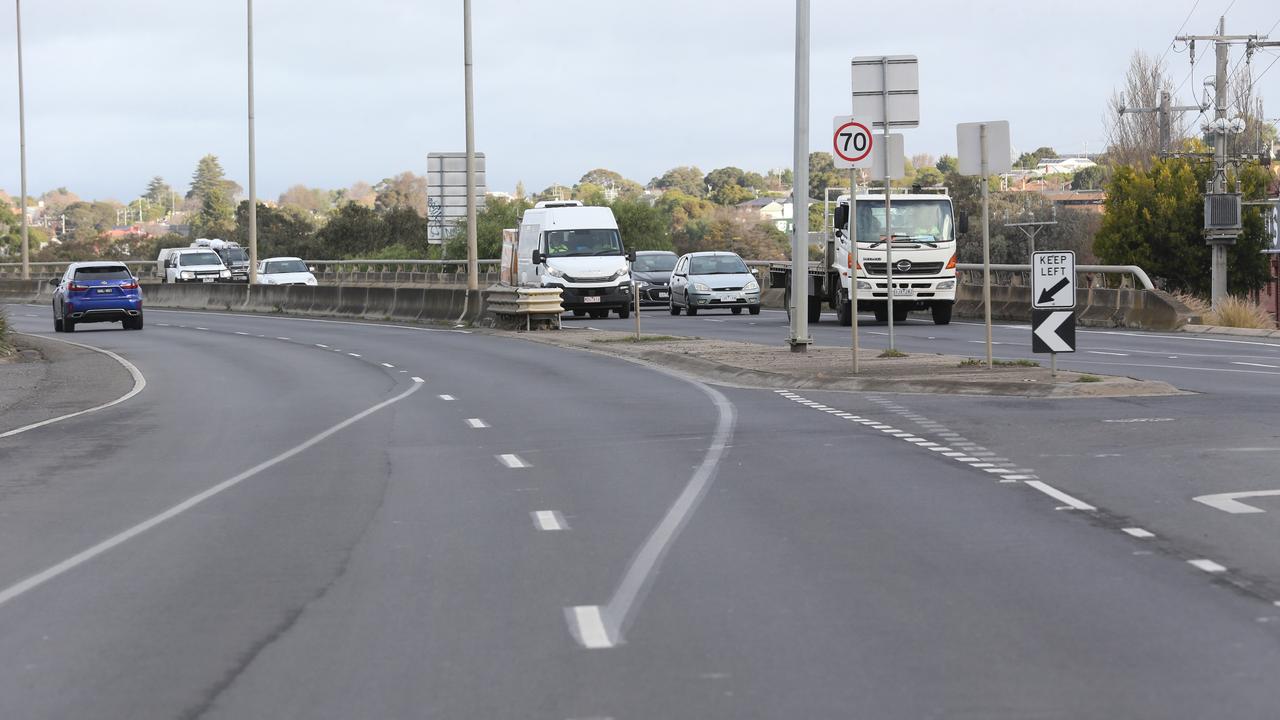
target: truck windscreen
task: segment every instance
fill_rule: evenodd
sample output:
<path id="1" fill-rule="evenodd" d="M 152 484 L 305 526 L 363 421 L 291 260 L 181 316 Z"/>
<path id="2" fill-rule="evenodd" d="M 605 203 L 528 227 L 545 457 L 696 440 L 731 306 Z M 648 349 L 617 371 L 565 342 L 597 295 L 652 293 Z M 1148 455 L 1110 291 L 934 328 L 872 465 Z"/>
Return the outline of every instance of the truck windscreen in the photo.
<path id="1" fill-rule="evenodd" d="M 575 229 L 548 231 L 544 233 L 545 256 L 552 257 L 592 256 L 599 255 L 622 255 L 622 248 L 618 231 L 613 229 Z"/>
<path id="2" fill-rule="evenodd" d="M 893 200 L 890 204 L 893 236 L 896 242 L 922 241 L 936 243 L 947 243 L 955 241 L 952 207 L 948 200 Z M 880 243 L 887 239 L 883 200 L 857 200 L 856 234 L 858 243 Z"/>

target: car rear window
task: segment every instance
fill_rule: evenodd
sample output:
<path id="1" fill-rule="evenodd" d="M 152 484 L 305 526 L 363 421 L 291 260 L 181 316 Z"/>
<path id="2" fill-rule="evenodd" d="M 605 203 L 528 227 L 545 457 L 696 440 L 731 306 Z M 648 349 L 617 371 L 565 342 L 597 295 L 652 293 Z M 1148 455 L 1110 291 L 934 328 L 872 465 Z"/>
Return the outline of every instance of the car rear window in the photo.
<path id="1" fill-rule="evenodd" d="M 123 280 L 132 278 L 130 271 L 124 266 L 95 266 L 90 267 L 77 268 L 74 276 L 77 279 L 94 280 Z"/>

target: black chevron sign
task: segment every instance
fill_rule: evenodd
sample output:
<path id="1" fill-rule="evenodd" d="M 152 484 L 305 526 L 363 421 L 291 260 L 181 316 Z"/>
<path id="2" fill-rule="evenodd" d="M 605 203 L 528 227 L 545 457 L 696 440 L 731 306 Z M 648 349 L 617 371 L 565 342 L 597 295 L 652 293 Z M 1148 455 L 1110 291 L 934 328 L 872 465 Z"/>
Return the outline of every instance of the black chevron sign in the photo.
<path id="1" fill-rule="evenodd" d="M 1073 310 L 1032 310 L 1032 348 L 1034 353 L 1066 353 L 1075 352 L 1075 315 Z"/>

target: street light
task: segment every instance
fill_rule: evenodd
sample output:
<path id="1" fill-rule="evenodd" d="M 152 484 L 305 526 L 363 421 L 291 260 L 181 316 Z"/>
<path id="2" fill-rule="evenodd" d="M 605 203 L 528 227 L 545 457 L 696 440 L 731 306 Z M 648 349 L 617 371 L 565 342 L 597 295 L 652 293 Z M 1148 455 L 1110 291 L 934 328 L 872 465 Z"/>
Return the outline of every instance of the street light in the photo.
<path id="1" fill-rule="evenodd" d="M 20 0 L 15 0 L 17 49 L 18 61 L 18 83 L 20 134 L 20 196 L 19 209 L 21 217 L 21 248 L 22 264 L 21 275 L 22 279 L 30 279 L 30 250 L 28 232 L 27 207 L 27 188 L 25 134 L 25 116 L 23 70 L 21 31 L 21 21 Z"/>
<path id="2" fill-rule="evenodd" d="M 249 198 L 248 217 L 249 271 L 248 282 L 251 287 L 257 281 L 257 265 L 256 196 L 255 146 L 254 123 L 254 86 L 253 51 L 253 7 L 252 0 L 246 0 L 247 4 L 248 104 L 248 182 Z"/>

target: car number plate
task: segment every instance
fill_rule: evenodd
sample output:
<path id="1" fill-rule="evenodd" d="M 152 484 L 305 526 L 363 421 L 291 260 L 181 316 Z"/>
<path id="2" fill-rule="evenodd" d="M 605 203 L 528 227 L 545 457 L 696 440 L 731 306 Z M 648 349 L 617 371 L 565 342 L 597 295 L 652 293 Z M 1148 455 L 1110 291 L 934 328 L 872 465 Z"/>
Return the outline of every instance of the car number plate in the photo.
<path id="1" fill-rule="evenodd" d="M 583 303 L 600 303 L 602 299 L 600 296 L 587 296 L 583 298 Z"/>
<path id="2" fill-rule="evenodd" d="M 110 294 L 115 291 L 111 288 L 99 288 L 95 290 L 97 294 Z"/>
<path id="3" fill-rule="evenodd" d="M 668 297 L 668 293 L 665 291 L 658 291 L 655 293 L 655 297 L 660 298 L 664 298 Z"/>
<path id="4" fill-rule="evenodd" d="M 211 283 L 215 282 L 215 278 L 204 278 L 203 277 L 202 282 L 207 283 Z"/>
<path id="5" fill-rule="evenodd" d="M 717 299 L 724 301 L 735 301 L 740 299 L 740 293 L 721 293 L 717 295 Z"/>
<path id="6" fill-rule="evenodd" d="M 910 296 L 914 294 L 911 288 L 893 288 L 893 296 Z"/>

